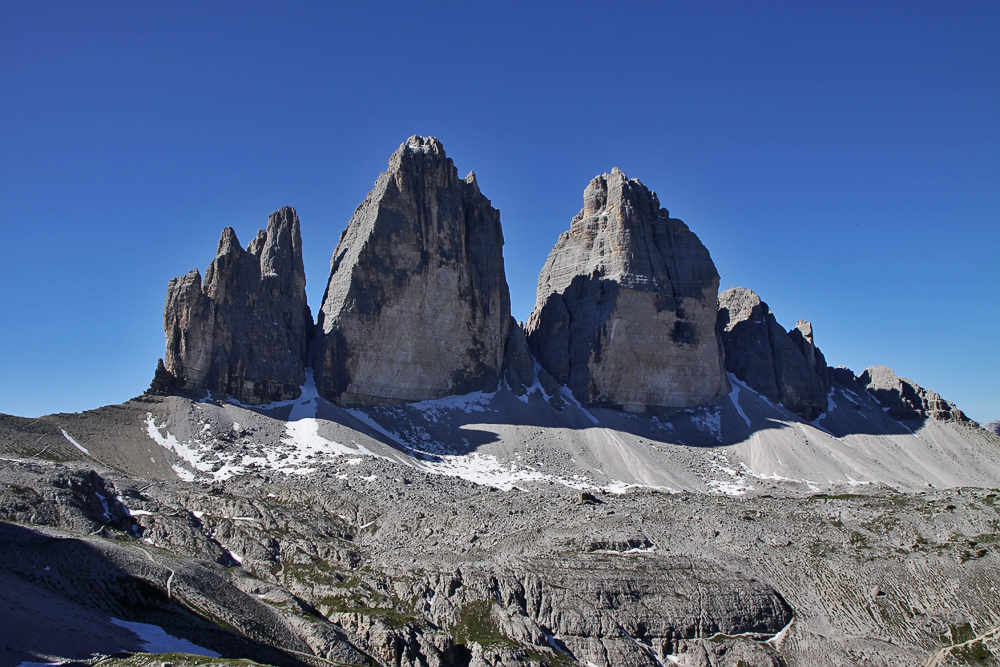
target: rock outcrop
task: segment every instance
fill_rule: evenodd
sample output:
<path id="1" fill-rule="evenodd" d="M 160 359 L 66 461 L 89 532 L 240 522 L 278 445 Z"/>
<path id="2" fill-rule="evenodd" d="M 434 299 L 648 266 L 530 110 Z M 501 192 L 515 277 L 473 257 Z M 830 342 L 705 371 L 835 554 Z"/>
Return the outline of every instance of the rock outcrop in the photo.
<path id="1" fill-rule="evenodd" d="M 792 412 L 808 420 L 816 419 L 826 408 L 831 376 L 824 357 L 814 343 L 811 324 L 801 319 L 795 328 L 788 332 L 779 324 L 769 307 L 753 291 L 740 287 L 733 287 L 719 294 L 719 305 L 717 329 L 725 351 L 726 370 L 772 402 L 779 402 Z"/>
<path id="2" fill-rule="evenodd" d="M 898 420 L 923 420 L 927 418 L 943 421 L 968 422 L 969 418 L 951 402 L 945 400 L 937 393 L 922 387 L 911 380 L 898 377 L 892 369 L 880 365 L 867 368 L 858 378 L 859 383 L 872 394 L 889 415 Z"/>
<path id="3" fill-rule="evenodd" d="M 164 311 L 166 353 L 158 368 L 152 386 L 153 392 L 218 390 L 246 403 L 257 404 L 298 397 L 305 378 L 312 319 L 306 300 L 299 220 L 294 209 L 287 206 L 270 215 L 266 231 L 262 229 L 244 251 L 232 227 L 222 232 L 216 256 L 202 279 L 197 269 L 169 282 Z"/>
<path id="4" fill-rule="evenodd" d="M 636 411 L 689 407 L 715 399 L 729 391 L 715 330 L 718 273 L 707 249 L 682 221 L 670 217 L 653 193 L 640 182 L 617 169 L 593 179 L 584 192 L 584 206 L 554 246 L 539 277 L 535 308 L 527 323 L 528 345 L 542 367 L 570 389 L 582 404 Z"/>
<path id="5" fill-rule="evenodd" d="M 365 201 L 357 208 L 334 253 L 331 272 L 317 324 L 313 363 L 318 390 L 323 396 L 343 406 L 373 406 L 431 399 L 479 390 L 494 391 L 500 383 L 512 321 L 502 253 L 503 239 L 498 212 L 480 191 L 473 173 L 461 179 L 438 139 L 413 136 L 397 150 Z"/>

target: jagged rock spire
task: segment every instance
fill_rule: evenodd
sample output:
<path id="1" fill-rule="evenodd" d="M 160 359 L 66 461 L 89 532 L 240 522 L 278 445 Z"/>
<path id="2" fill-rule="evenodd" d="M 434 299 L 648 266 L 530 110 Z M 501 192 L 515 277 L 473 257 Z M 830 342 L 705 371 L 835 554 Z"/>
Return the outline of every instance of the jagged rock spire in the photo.
<path id="1" fill-rule="evenodd" d="M 285 207 L 270 215 L 266 231 L 261 230 L 246 250 L 242 248 L 234 230 L 228 226 L 222 233 L 215 258 L 208 267 L 203 282 L 197 269 L 169 282 L 164 311 L 166 353 L 157 370 L 152 389 L 159 392 L 218 390 L 246 403 L 260 403 L 297 397 L 304 381 L 312 319 L 306 300 L 299 221 L 294 208 Z"/>

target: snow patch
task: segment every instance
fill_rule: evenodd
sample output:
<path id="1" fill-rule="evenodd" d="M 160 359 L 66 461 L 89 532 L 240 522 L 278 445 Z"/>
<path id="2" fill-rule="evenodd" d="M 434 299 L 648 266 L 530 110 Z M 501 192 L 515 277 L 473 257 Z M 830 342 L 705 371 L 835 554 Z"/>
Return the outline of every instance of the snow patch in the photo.
<path id="1" fill-rule="evenodd" d="M 708 431 L 715 440 L 722 442 L 721 423 L 721 408 L 718 404 L 710 408 L 701 408 L 696 415 L 690 419 L 700 430 Z"/>
<path id="2" fill-rule="evenodd" d="M 105 521 L 110 521 L 111 519 L 110 509 L 107 501 L 107 497 L 95 491 L 95 494 L 101 502 Z"/>
<path id="3" fill-rule="evenodd" d="M 60 430 L 63 436 L 72 444 L 78 449 L 86 455 L 90 456 L 89 450 L 81 445 L 63 429 Z"/>
<path id="4" fill-rule="evenodd" d="M 753 428 L 751 421 L 740 406 L 738 399 L 741 384 L 732 373 L 727 373 L 732 389 L 728 396 L 738 413 L 749 427 Z"/>
<path id="5" fill-rule="evenodd" d="M 460 410 L 468 415 L 476 412 L 487 412 L 486 404 L 495 396 L 495 392 L 491 393 L 485 393 L 481 391 L 477 391 L 468 394 L 451 396 L 409 404 L 407 407 L 422 412 L 431 421 L 438 422 L 441 415 L 447 411 Z"/>
<path id="6" fill-rule="evenodd" d="M 559 389 L 562 396 L 570 403 L 576 406 L 594 425 L 599 425 L 599 421 L 596 417 L 580 404 L 569 388 L 563 385 Z"/>
<path id="7" fill-rule="evenodd" d="M 834 435 L 821 426 L 820 423 L 825 417 L 837 407 L 833 399 L 835 391 L 832 387 L 827 396 L 827 410 L 809 423 L 815 428 L 831 435 Z"/>

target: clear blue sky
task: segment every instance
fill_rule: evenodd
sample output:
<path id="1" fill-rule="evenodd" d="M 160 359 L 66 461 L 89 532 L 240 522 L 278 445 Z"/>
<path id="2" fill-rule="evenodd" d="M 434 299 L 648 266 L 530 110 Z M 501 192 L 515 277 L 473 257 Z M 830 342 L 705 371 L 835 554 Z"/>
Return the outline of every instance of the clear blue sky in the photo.
<path id="1" fill-rule="evenodd" d="M 278 206 L 294 205 L 302 222 L 310 305 L 317 310 L 338 236 L 397 146 L 411 134 L 437 135 L 463 175 L 471 169 L 501 214 L 514 316 L 524 320 L 532 308 L 537 275 L 555 239 L 582 205 L 582 191 L 592 177 L 617 166 L 658 192 L 662 204 L 688 223 L 710 250 L 726 287 L 740 285 L 757 290 L 787 328 L 809 318 L 828 361 L 860 370 L 879 362 L 943 394 L 981 422 L 1000 418 L 1000 224 L 1000 3 L 964 2 L 292 3 L 0 2 L 0 192 L 3 250 L 0 266 L 0 412 L 32 416 L 120 402 L 145 391 L 164 346 L 161 315 L 167 280 L 210 262 L 222 227 L 232 225 L 245 245 Z"/>

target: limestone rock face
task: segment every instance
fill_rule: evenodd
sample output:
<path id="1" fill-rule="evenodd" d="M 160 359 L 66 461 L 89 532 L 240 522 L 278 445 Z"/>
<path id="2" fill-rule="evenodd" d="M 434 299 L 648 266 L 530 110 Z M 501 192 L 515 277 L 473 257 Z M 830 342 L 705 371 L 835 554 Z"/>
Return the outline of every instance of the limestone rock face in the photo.
<path id="1" fill-rule="evenodd" d="M 169 282 L 164 311 L 166 353 L 157 370 L 151 389 L 158 392 L 216 390 L 224 392 L 243 402 L 256 404 L 298 397 L 304 381 L 312 319 L 306 300 L 299 221 L 293 208 L 285 207 L 270 215 L 266 231 L 262 230 L 244 251 L 231 227 L 222 232 L 215 258 L 206 272 L 204 282 L 196 269 Z"/>
<path id="2" fill-rule="evenodd" d="M 694 406 L 717 398 L 729 391 L 715 330 L 716 300 L 719 277 L 708 251 L 682 221 L 670 217 L 653 193 L 640 182 L 617 169 L 593 179 L 584 192 L 584 206 L 554 246 L 539 277 L 536 305 L 526 325 L 529 346 L 542 368 L 570 388 L 577 399 L 587 405 L 637 411 Z"/>
<path id="3" fill-rule="evenodd" d="M 504 361 L 504 380 L 510 389 L 519 395 L 523 395 L 528 387 L 533 386 L 534 376 L 534 360 L 527 345 L 525 334 L 521 324 L 511 318 L 510 332 L 506 346 Z"/>
<path id="4" fill-rule="evenodd" d="M 414 136 L 401 145 L 363 203 L 357 208 L 333 255 L 330 276 L 317 324 L 313 363 L 319 393 L 343 406 L 373 406 L 431 399 L 479 390 L 494 391 L 499 385 L 512 320 L 502 254 L 503 239 L 498 212 L 480 191 L 473 173 L 461 180 L 438 139 Z"/>
<path id="5" fill-rule="evenodd" d="M 873 366 L 866 369 L 858 378 L 858 382 L 870 392 L 894 419 L 919 420 L 930 418 L 940 421 L 969 422 L 969 418 L 952 403 L 945 400 L 937 393 L 922 387 L 911 380 L 898 377 L 893 370 L 885 366 Z"/>
<path id="6" fill-rule="evenodd" d="M 811 324 L 803 320 L 799 321 L 796 328 L 786 333 L 769 308 L 753 291 L 740 287 L 733 287 L 719 294 L 719 306 L 717 328 L 724 347 L 726 369 L 759 393 L 774 402 L 779 402 L 792 412 L 808 420 L 814 419 L 826 410 L 831 377 L 823 355 L 814 344 Z"/>

